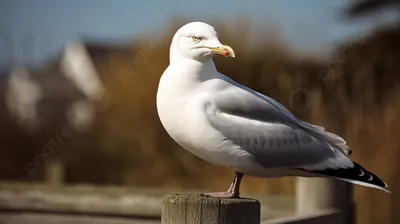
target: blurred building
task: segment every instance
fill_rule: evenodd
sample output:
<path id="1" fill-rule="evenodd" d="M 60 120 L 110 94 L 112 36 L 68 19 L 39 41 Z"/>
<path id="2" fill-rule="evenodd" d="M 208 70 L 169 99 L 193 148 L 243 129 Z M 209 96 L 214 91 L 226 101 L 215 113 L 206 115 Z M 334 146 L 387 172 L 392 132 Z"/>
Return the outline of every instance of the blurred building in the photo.
<path id="1" fill-rule="evenodd" d="M 17 180 L 36 179 L 42 179 L 43 171 L 32 173 L 26 171 L 26 166 L 33 161 L 42 169 L 44 163 L 48 158 L 41 159 L 37 157 L 52 139 L 62 134 L 63 128 L 83 133 L 90 133 L 96 120 L 96 116 L 100 110 L 105 110 L 113 101 L 105 86 L 105 73 L 110 74 L 105 68 L 112 62 L 111 57 L 122 57 L 129 61 L 132 56 L 131 49 L 127 46 L 113 46 L 94 41 L 75 41 L 69 43 L 57 54 L 41 64 L 33 67 L 15 67 L 1 70 L 0 79 L 0 124 L 2 128 L 0 132 L 0 151 L 1 155 L 0 168 L 0 178 Z M 63 149 L 54 155 L 63 157 L 63 153 L 70 153 Z M 65 147 L 77 148 L 76 145 Z"/>
<path id="2" fill-rule="evenodd" d="M 66 45 L 59 55 L 46 62 L 41 65 L 34 68 L 26 68 L 22 67 L 12 68 L 6 78 L 2 76 L 6 109 L 11 116 L 11 119 L 17 123 L 20 127 L 30 133 L 43 130 L 53 129 L 57 129 L 69 122 L 74 123 L 79 128 L 83 130 L 88 130 L 95 119 L 96 110 L 95 105 L 105 100 L 109 100 L 109 96 L 103 84 L 103 80 L 98 71 L 98 67 L 105 63 L 110 61 L 110 57 L 116 54 L 123 57 L 129 57 L 129 48 L 104 45 L 98 43 L 82 42 L 76 41 Z"/>

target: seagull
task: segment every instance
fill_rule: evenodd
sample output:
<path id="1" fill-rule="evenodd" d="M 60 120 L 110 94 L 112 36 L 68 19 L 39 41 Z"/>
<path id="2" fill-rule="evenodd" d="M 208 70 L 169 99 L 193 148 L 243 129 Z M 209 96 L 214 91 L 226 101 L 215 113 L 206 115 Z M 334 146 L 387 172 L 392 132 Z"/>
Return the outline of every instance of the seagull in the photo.
<path id="1" fill-rule="evenodd" d="M 170 62 L 160 79 L 157 92 L 156 101 L 158 116 L 164 128 L 173 140 L 186 150 L 202 159 L 214 164 L 232 169 L 235 175 L 231 185 L 226 192 L 203 193 L 206 197 L 239 198 L 240 194 L 239 190 L 243 175 L 265 178 L 272 177 L 294 176 L 335 178 L 355 184 L 379 189 L 388 192 L 387 186 L 380 178 L 349 158 L 351 151 L 344 139 L 337 135 L 326 131 L 323 127 L 304 122 L 275 100 L 238 83 L 217 71 L 213 58 L 214 55 L 222 55 L 228 58 L 235 58 L 235 52 L 230 46 L 221 44 L 218 33 L 215 28 L 208 24 L 201 22 L 191 22 L 181 27 L 174 35 L 171 43 L 169 56 Z"/>

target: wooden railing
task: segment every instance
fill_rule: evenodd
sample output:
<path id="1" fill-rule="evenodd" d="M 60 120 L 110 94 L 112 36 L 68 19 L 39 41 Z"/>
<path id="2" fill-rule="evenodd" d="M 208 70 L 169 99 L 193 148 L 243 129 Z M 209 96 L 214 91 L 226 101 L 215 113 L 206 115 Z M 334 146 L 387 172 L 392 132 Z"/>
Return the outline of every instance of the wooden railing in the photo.
<path id="1" fill-rule="evenodd" d="M 126 188 L 120 187 L 73 186 L 15 183 L 0 182 L 0 224 L 22 223 L 26 224 L 37 223 L 46 224 L 50 223 L 127 224 L 152 224 L 161 223 L 161 216 L 172 215 L 161 207 L 170 202 L 170 200 L 175 195 L 167 192 L 177 192 L 172 190 Z M 174 222 L 167 222 L 164 217 L 164 223 L 205 223 L 209 224 L 216 223 L 236 223 L 242 216 L 242 220 L 252 220 L 247 223 L 280 224 L 289 223 L 293 224 L 320 223 L 342 223 L 346 224 L 353 223 L 353 208 L 351 188 L 348 184 L 336 181 L 324 179 L 307 179 L 299 178 L 297 186 L 297 197 L 285 196 L 251 196 L 259 200 L 237 199 L 231 199 L 230 203 L 222 199 L 203 199 L 198 196 L 199 191 L 186 192 L 179 197 L 188 197 L 177 207 L 169 206 L 170 212 L 172 207 L 175 214 Z M 193 218 L 194 217 L 212 217 L 213 222 L 205 218 Z M 196 215 L 200 211 L 202 216 Z M 188 213 L 192 218 L 187 218 Z M 213 207 L 207 209 L 207 205 Z M 219 218 L 215 218 L 217 213 Z M 192 209 L 190 213 L 188 209 Z"/>

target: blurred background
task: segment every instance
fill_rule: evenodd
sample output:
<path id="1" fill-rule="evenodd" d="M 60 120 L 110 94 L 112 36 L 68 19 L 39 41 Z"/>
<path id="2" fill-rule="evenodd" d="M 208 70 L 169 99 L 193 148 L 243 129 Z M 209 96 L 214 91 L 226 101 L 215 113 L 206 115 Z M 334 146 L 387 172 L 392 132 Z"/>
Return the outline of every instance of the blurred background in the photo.
<path id="1" fill-rule="evenodd" d="M 396 190 L 400 185 L 400 73 L 400 1 L 395 0 L 277 1 L 244 1 L 234 0 L 189 2 L 180 0 L 158 1 L 136 1 L 132 0 L 100 1 L 91 0 L 79 1 L 44 0 L 26 1 L 0 0 L 0 198 L 7 198 L 5 192 L 37 187 L 89 186 L 93 189 L 105 187 L 153 190 L 162 192 L 195 190 L 204 191 L 221 191 L 229 186 L 233 171 L 212 165 L 190 154 L 175 143 L 163 129 L 156 113 L 155 98 L 159 78 L 169 63 L 168 52 L 172 36 L 179 27 L 191 21 L 204 21 L 216 27 L 222 42 L 233 47 L 237 56 L 234 61 L 215 56 L 217 69 L 237 81 L 278 100 L 300 118 L 343 136 L 353 150 L 352 159 L 360 163 L 386 181 L 393 194 L 356 186 L 354 195 L 357 223 L 400 223 L 400 194 Z M 295 192 L 295 178 L 259 179 L 245 176 L 241 190 L 243 195 L 276 196 L 292 197 Z"/>

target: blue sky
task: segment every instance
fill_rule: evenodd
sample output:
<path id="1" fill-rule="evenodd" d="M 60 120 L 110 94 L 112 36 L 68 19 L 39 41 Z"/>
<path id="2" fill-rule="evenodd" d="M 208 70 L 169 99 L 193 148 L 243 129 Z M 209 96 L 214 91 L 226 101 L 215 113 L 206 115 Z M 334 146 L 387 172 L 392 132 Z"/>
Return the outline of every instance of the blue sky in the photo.
<path id="1" fill-rule="evenodd" d="M 19 64 L 38 62 L 60 49 L 67 42 L 81 36 L 116 42 L 123 40 L 128 40 L 138 34 L 164 28 L 172 16 L 181 15 L 192 20 L 209 21 L 213 19 L 232 19 L 239 15 L 246 15 L 257 27 L 267 26 L 271 21 L 279 23 L 282 37 L 297 49 L 307 51 L 307 49 L 328 49 L 334 42 L 364 31 L 380 21 L 376 18 L 351 22 L 343 20 L 340 16 L 341 10 L 351 1 L 343 0 L 322 1 L 318 0 L 302 0 L 302 4 L 298 4 L 299 0 L 256 0 L 251 2 L 235 0 L 215 0 L 211 1 L 199 0 L 195 1 L 181 0 L 169 0 L 163 1 L 147 0 L 143 1 L 133 0 L 39 0 L 33 1 L 13 0 L 0 0 L 0 65 L 6 65 L 13 61 Z M 30 39 L 33 44 L 28 43 Z"/>

